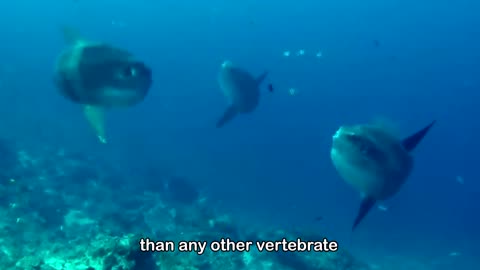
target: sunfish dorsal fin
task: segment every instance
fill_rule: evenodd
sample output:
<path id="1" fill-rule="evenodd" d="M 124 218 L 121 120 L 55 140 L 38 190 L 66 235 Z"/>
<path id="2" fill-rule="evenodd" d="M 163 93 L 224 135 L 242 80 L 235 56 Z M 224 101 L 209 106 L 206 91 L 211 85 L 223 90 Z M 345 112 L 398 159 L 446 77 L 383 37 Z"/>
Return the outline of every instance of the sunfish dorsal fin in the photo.
<path id="1" fill-rule="evenodd" d="M 264 71 L 261 75 L 256 78 L 257 85 L 259 85 L 264 81 L 268 74 L 268 71 Z"/>
<path id="2" fill-rule="evenodd" d="M 85 105 L 83 109 L 84 110 L 84 114 L 91 127 L 93 128 L 100 142 L 105 144 L 107 142 L 105 134 L 105 113 L 103 108 L 93 106 L 89 105 Z"/>
<path id="3" fill-rule="evenodd" d="M 217 121 L 216 126 L 217 128 L 221 128 L 222 127 L 228 122 L 232 120 L 238 113 L 238 111 L 234 105 L 230 105 L 224 112 L 220 119 Z"/>
<path id="4" fill-rule="evenodd" d="M 85 40 L 77 29 L 70 26 L 61 26 L 60 28 L 64 41 L 68 44 L 73 45 L 78 43 L 85 42 Z"/>
<path id="5" fill-rule="evenodd" d="M 419 131 L 408 137 L 404 139 L 403 138 L 402 144 L 405 149 L 409 152 L 415 149 L 416 147 L 428 132 L 433 125 L 434 125 L 436 121 L 434 120 L 428 125 Z"/>
<path id="6" fill-rule="evenodd" d="M 357 216 L 352 227 L 352 231 L 356 230 L 355 229 L 361 222 L 364 218 L 369 212 L 375 204 L 376 202 L 376 200 L 374 198 L 366 196 L 364 196 L 361 202 L 360 208 L 359 208 Z"/>

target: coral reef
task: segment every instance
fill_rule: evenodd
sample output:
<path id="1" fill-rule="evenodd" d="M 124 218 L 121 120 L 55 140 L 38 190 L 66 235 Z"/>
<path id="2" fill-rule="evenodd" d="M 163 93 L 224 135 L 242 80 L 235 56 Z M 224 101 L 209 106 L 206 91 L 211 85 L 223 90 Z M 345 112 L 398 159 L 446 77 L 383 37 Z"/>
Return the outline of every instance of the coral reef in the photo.
<path id="1" fill-rule="evenodd" d="M 19 146 L 14 150 L 2 144 L 0 148 L 8 165 L 2 167 L 0 187 L 0 264 L 4 270 L 180 270 L 248 269 L 253 270 L 290 270 L 357 270 L 369 268 L 342 250 L 334 253 L 282 252 L 260 252 L 255 249 L 248 252 L 214 252 L 207 249 L 204 254 L 198 255 L 194 252 L 140 252 L 139 239 L 144 238 L 177 241 L 193 240 L 202 241 L 215 241 L 226 237 L 239 240 L 273 240 L 285 238 L 296 239 L 291 232 L 268 228 L 260 232 L 235 225 L 234 218 L 225 213 L 219 213 L 208 199 L 202 196 L 188 180 L 177 176 L 158 176 L 150 185 L 148 179 L 139 180 L 128 177 L 97 158 L 43 146 L 36 149 L 25 149 Z"/>

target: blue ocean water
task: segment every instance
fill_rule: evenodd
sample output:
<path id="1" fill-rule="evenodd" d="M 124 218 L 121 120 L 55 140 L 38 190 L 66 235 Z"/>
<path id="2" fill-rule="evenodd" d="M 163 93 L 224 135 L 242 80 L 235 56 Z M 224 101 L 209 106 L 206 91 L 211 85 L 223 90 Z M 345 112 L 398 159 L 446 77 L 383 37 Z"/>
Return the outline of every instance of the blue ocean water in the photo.
<path id="1" fill-rule="evenodd" d="M 478 258 L 480 190 L 477 170 L 480 125 L 477 120 L 480 59 L 480 17 L 480 2 L 471 0 L 412 1 L 408 0 L 324 1 L 302 0 L 263 1 L 121 0 L 34 1 L 19 0 L 1 2 L 0 80 L 1 136 L 37 144 L 53 144 L 80 151 L 100 154 L 113 163 L 132 170 L 149 166 L 163 173 L 179 174 L 191 180 L 210 196 L 221 202 L 222 207 L 250 224 L 272 224 L 295 228 L 309 227 L 335 239 L 361 259 L 377 265 L 389 262 L 412 261 L 417 269 L 452 269 L 478 269 L 480 263 Z M 78 108 L 61 97 L 51 81 L 54 60 L 65 45 L 59 32 L 61 25 L 76 26 L 86 37 L 113 43 L 128 49 L 151 65 L 154 72 L 154 85 L 147 99 L 140 106 L 108 113 L 107 129 L 110 139 L 107 145 L 100 146 Z M 395 197 L 384 203 L 386 211 L 375 209 L 352 236 L 350 228 L 361 197 L 340 179 L 330 161 L 331 136 L 340 125 L 372 122 L 378 118 L 389 119 L 406 137 L 433 120 L 439 121 L 415 151 L 415 168 L 407 183 Z M 268 82 L 275 86 L 274 93 L 263 90 L 259 107 L 251 115 L 239 117 L 222 129 L 215 129 L 215 121 L 227 106 L 215 80 L 220 64 L 228 59 L 256 74 L 269 70 Z M 312 222 L 316 216 L 323 216 L 322 222 Z"/>

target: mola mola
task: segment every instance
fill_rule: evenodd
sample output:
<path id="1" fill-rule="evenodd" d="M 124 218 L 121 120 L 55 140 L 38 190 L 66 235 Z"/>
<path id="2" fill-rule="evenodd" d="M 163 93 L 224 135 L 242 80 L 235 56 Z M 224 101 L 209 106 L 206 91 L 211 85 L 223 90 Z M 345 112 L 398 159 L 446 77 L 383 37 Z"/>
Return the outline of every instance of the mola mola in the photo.
<path id="1" fill-rule="evenodd" d="M 410 174 L 413 166 L 413 160 L 411 152 L 424 137 L 435 122 L 435 120 L 428 125 L 414 134 L 402 140 L 396 138 L 392 133 L 381 127 L 376 125 L 364 125 L 344 126 L 340 127 L 333 137 L 333 141 L 331 151 L 331 159 L 336 170 L 343 179 L 357 190 L 362 193 L 363 197 L 359 211 L 353 225 L 352 230 L 359 224 L 376 202 L 390 198 L 397 193 Z"/>
<path id="2" fill-rule="evenodd" d="M 229 60 L 222 63 L 218 78 L 218 80 L 220 87 L 228 101 L 228 107 L 217 122 L 216 127 L 219 128 L 223 126 L 228 122 L 232 120 L 236 115 L 240 113 L 244 114 L 253 112 L 258 105 L 260 96 L 260 91 L 259 87 L 266 77 L 269 72 L 265 72 L 256 78 L 244 70 L 234 66 Z"/>
<path id="3" fill-rule="evenodd" d="M 61 94 L 69 100 L 83 106 L 85 115 L 90 124 L 95 130 L 100 141 L 106 142 L 104 126 L 104 109 L 118 107 L 130 107 L 143 101 L 152 85 L 152 78 L 151 69 L 144 63 L 136 58 L 126 50 L 104 43 L 88 41 L 81 37 L 73 28 L 63 28 L 64 40 L 70 45 L 61 52 L 55 66 L 54 77 L 55 83 Z"/>

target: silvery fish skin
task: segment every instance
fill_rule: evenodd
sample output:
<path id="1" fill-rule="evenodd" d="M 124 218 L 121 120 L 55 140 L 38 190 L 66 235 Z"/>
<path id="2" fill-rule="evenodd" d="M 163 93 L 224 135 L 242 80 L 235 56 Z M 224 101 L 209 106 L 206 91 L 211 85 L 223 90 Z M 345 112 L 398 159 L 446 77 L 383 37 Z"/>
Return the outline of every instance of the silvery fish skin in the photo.
<path id="1" fill-rule="evenodd" d="M 370 125 L 365 125 L 343 126 L 339 128 L 332 138 L 332 146 L 330 154 L 333 165 L 343 180 L 349 184 L 363 195 L 363 198 L 358 213 L 353 225 L 352 230 L 356 228 L 376 203 L 378 201 L 385 200 L 395 195 L 401 188 L 406 181 L 412 170 L 414 162 L 412 152 L 428 132 L 435 122 L 434 120 L 427 126 L 408 137 L 402 140 L 397 138 L 380 126 Z"/>
<path id="2" fill-rule="evenodd" d="M 343 179 L 361 193 L 379 200 L 384 200 L 394 195 L 401 187 L 412 170 L 413 160 L 410 154 L 403 147 L 398 139 L 378 128 L 366 125 L 358 125 L 356 126 L 344 126 L 339 129 L 333 137 L 331 156 L 334 166 Z"/>

